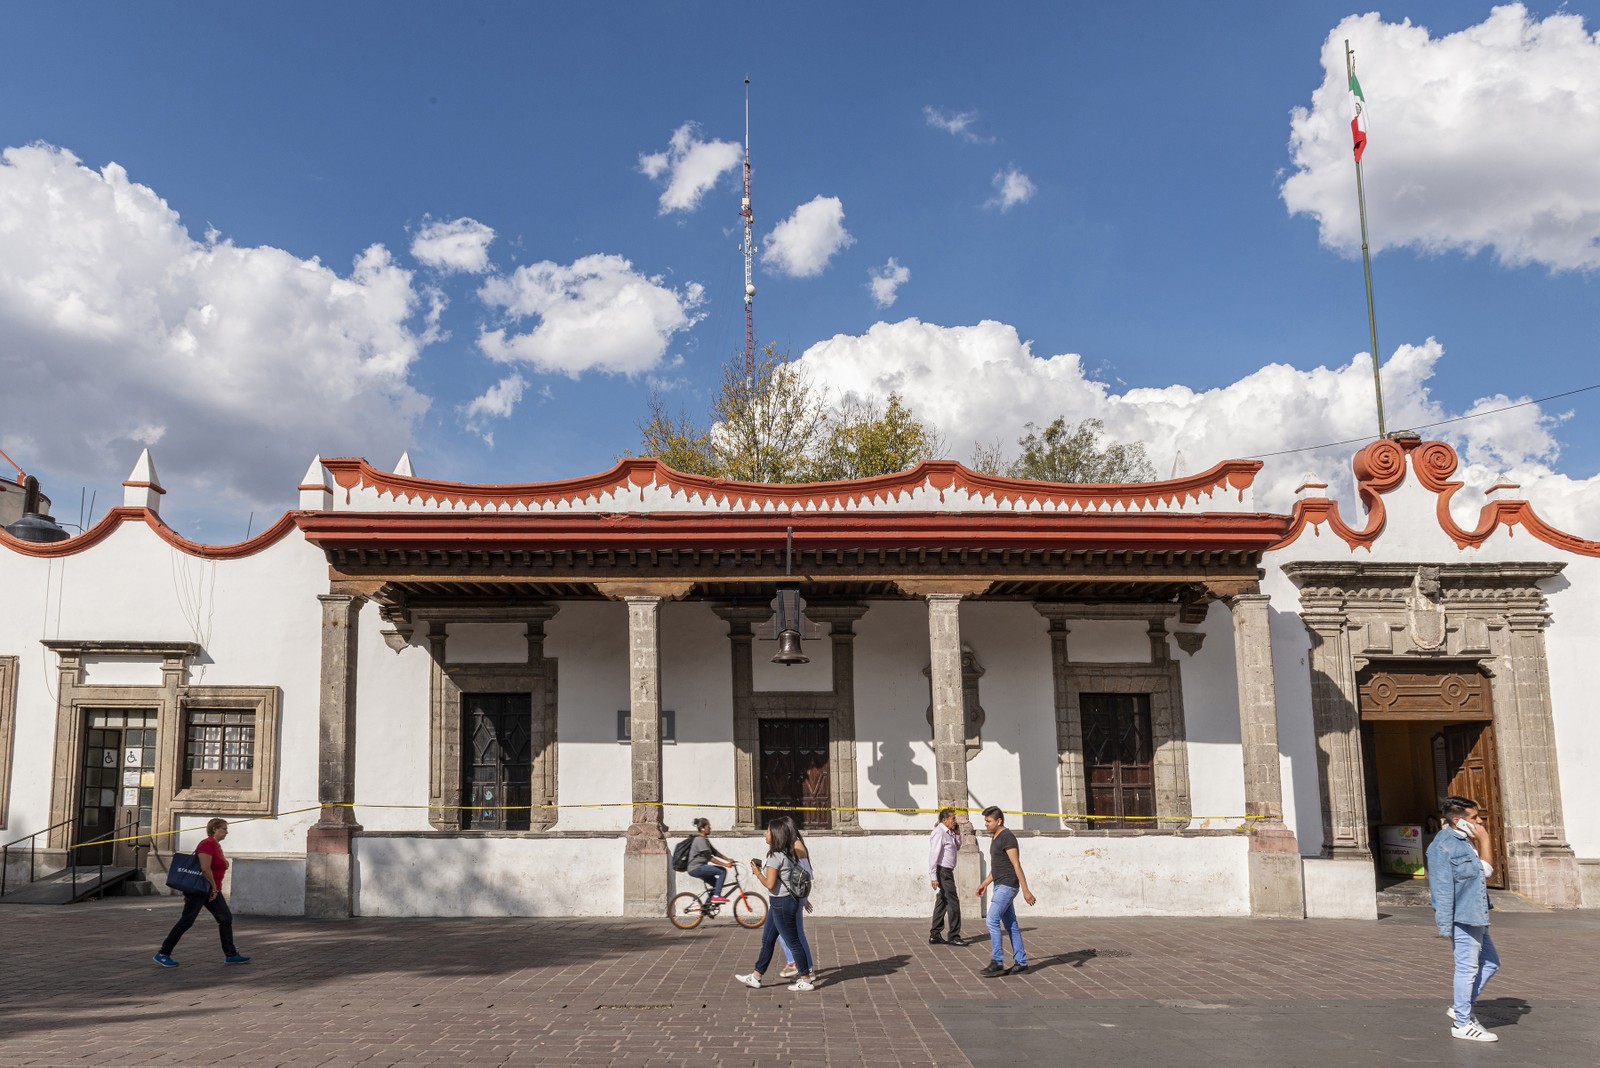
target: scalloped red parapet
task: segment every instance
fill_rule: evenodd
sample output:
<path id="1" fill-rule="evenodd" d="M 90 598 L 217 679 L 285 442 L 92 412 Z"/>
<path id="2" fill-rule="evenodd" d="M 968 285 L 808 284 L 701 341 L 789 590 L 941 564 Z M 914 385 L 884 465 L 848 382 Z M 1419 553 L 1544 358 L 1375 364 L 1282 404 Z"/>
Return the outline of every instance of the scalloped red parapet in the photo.
<path id="1" fill-rule="evenodd" d="M 359 486 L 368 486 L 393 497 L 484 508 L 578 503 L 629 487 L 641 490 L 654 484 L 687 497 L 727 507 L 793 509 L 849 507 L 847 501 L 870 500 L 874 505 L 928 486 L 942 494 L 957 489 L 1012 505 L 1036 506 L 1048 501 L 1058 508 L 1075 504 L 1085 508 L 1136 508 L 1169 501 L 1178 503 L 1230 488 L 1241 499 L 1263 465 L 1258 461 L 1225 461 L 1197 475 L 1154 483 L 1097 485 L 1038 482 L 979 474 L 954 461 L 927 461 L 906 472 L 855 480 L 775 485 L 710 478 L 676 471 L 654 458 L 626 458 L 608 471 L 570 480 L 523 484 L 479 485 L 416 478 L 379 470 L 359 458 L 323 459 L 336 484 L 348 492 Z"/>
<path id="2" fill-rule="evenodd" d="M 1288 534 L 1271 548 L 1278 549 L 1295 542 L 1308 527 L 1315 531 L 1323 522 L 1352 548 L 1371 548 L 1386 526 L 1386 511 L 1382 496 L 1404 483 L 1408 463 L 1420 486 L 1437 495 L 1435 510 L 1438 523 L 1459 549 L 1475 548 L 1483 544 L 1499 527 L 1522 527 L 1538 540 L 1559 549 L 1580 555 L 1600 557 L 1600 542 L 1585 539 L 1554 528 L 1539 517 L 1530 502 L 1522 500 L 1491 501 L 1482 508 L 1477 526 L 1470 531 L 1457 524 L 1449 508 L 1451 499 L 1465 484 L 1450 478 L 1460 466 L 1457 454 L 1449 444 L 1441 441 L 1396 441 L 1384 439 L 1367 444 L 1352 460 L 1358 493 L 1368 510 L 1367 528 L 1357 531 L 1342 520 L 1337 503 L 1324 498 L 1299 500 L 1294 510 Z"/>
<path id="3" fill-rule="evenodd" d="M 22 555 L 43 558 L 65 557 L 90 548 L 104 540 L 124 523 L 143 522 L 172 547 L 192 556 L 208 559 L 235 559 L 251 555 L 275 544 L 295 527 L 296 512 L 286 512 L 272 525 L 248 540 L 229 545 L 217 546 L 204 545 L 182 537 L 165 524 L 156 513 L 141 507 L 113 507 L 93 527 L 67 540 L 50 543 L 38 543 L 16 539 L 0 529 L 0 546 Z"/>

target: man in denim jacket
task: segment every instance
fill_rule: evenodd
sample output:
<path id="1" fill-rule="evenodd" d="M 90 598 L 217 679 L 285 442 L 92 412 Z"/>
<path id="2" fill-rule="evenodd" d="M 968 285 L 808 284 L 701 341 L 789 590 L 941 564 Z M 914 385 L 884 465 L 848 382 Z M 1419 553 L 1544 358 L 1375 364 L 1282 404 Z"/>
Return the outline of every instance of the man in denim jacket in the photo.
<path id="1" fill-rule="evenodd" d="M 1474 1015 L 1474 1006 L 1487 982 L 1499 968 L 1499 958 L 1489 933 L 1489 902 L 1486 879 L 1493 872 L 1489 836 L 1474 800 L 1452 795 L 1441 804 L 1444 824 L 1428 848 L 1426 864 L 1433 907 L 1440 936 L 1452 938 L 1454 947 L 1454 1003 L 1450 1011 L 1453 1037 L 1476 1042 L 1495 1042 L 1498 1036 L 1482 1027 Z"/>

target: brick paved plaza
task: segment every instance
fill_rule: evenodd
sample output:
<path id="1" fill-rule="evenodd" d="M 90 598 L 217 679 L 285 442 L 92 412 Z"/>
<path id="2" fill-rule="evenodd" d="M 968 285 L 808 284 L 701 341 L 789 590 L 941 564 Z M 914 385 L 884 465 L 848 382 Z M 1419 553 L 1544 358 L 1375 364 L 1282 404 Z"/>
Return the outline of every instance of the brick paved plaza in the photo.
<path id="1" fill-rule="evenodd" d="M 920 922 L 813 918 L 809 934 L 822 969 L 815 993 L 744 989 L 731 976 L 751 966 L 760 936 L 723 922 L 680 933 L 663 921 L 486 919 L 308 921 L 243 917 L 236 924 L 240 948 L 256 958 L 246 967 L 223 967 L 212 921 L 204 914 L 175 953 L 183 967 L 163 972 L 148 959 L 178 911 L 171 898 L 134 898 L 56 908 L 16 906 L 0 910 L 0 1065 L 328 1064 L 821 1065 L 967 1065 L 1095 1063 L 1290 1065 L 1372 1063 L 1377 1057 L 1408 1064 L 1591 1065 L 1600 1062 L 1600 914 L 1519 912 L 1497 915 L 1495 934 L 1506 963 L 1480 1015 L 1503 1036 L 1496 1046 L 1476 1046 L 1447 1036 L 1448 952 L 1424 910 L 1397 909 L 1378 922 L 1108 919 L 1028 921 L 1024 933 L 1036 970 L 1026 977 L 980 980 L 988 946 L 929 947 Z"/>

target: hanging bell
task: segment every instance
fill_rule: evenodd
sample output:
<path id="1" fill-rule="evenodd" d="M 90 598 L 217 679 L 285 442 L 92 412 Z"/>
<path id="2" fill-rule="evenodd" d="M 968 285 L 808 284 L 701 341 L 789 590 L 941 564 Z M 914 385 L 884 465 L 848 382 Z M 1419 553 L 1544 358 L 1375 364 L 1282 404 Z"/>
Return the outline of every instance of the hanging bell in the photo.
<path id="1" fill-rule="evenodd" d="M 773 663 L 784 665 L 793 665 L 809 663 L 809 658 L 802 652 L 800 635 L 797 631 L 790 629 L 781 632 L 778 638 L 779 646 L 778 652 L 772 659 Z"/>

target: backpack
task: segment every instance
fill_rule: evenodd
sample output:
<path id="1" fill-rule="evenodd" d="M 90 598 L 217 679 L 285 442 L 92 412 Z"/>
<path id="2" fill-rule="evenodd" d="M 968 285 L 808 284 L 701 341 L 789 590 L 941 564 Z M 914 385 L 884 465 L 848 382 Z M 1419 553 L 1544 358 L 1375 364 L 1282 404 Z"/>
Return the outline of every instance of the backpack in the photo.
<path id="1" fill-rule="evenodd" d="M 689 867 L 689 853 L 692 842 L 692 837 L 683 839 L 674 849 L 671 857 L 672 869 L 677 872 L 687 872 Z"/>
<path id="2" fill-rule="evenodd" d="M 785 888 L 795 900 L 805 900 L 811 892 L 813 880 L 812 875 L 795 862 L 791 861 L 783 865 L 780 873 L 780 877 Z"/>

